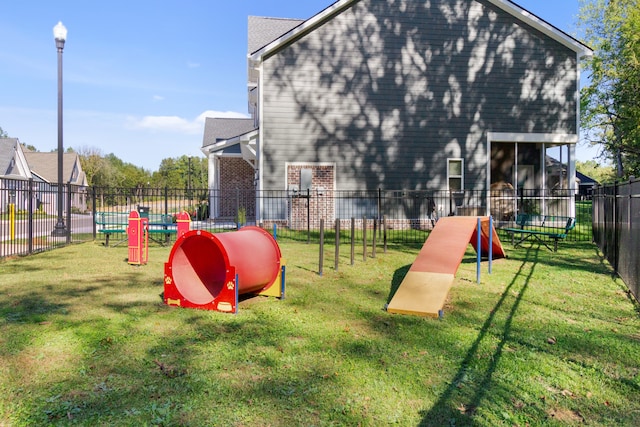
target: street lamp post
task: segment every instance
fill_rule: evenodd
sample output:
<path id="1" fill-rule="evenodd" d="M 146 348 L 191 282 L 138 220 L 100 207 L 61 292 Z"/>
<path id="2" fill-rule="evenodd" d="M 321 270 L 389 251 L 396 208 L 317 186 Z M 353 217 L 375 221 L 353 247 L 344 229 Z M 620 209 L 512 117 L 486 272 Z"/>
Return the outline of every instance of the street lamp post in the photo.
<path id="1" fill-rule="evenodd" d="M 58 66 L 58 135 L 57 158 L 58 177 L 57 188 L 57 221 L 51 236 L 68 236 L 68 231 L 65 226 L 63 215 L 63 124 L 63 119 L 62 72 L 62 55 L 67 33 L 66 27 L 60 22 L 53 28 L 54 37 L 57 50 Z"/>

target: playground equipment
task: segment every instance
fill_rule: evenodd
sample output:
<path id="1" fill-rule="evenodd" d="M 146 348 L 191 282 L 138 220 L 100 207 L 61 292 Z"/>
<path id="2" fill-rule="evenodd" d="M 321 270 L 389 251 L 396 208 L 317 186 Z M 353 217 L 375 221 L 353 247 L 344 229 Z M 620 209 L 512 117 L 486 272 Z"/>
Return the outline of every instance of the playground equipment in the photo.
<path id="1" fill-rule="evenodd" d="M 128 220 L 127 232 L 128 240 L 128 263 L 134 265 L 142 265 L 148 263 L 148 236 L 149 220 L 140 216 L 139 212 L 134 210 L 130 212 Z"/>
<path id="2" fill-rule="evenodd" d="M 168 305 L 236 313 L 239 295 L 250 293 L 284 298 L 285 274 L 280 249 L 275 239 L 260 227 L 248 226 L 234 232 L 220 233 L 213 234 L 204 230 L 191 230 L 178 237 L 165 264 L 164 285 L 164 302 Z"/>
<path id="3" fill-rule="evenodd" d="M 148 260 L 148 249 L 149 235 L 157 230 L 150 228 L 149 215 L 143 212 L 142 214 L 135 210 L 130 212 L 128 219 L 127 233 L 129 254 L 128 259 L 128 263 L 132 265 L 140 265 L 147 264 Z M 178 237 L 182 236 L 189 231 L 191 222 L 188 212 L 181 212 L 176 215 L 176 233 Z M 164 232 L 165 230 L 159 230 Z"/>
<path id="4" fill-rule="evenodd" d="M 478 266 L 481 254 L 491 258 L 502 258 L 506 256 L 498 236 L 489 217 L 476 217 L 456 216 L 440 218 L 425 242 L 421 250 L 391 300 L 387 306 L 387 311 L 391 313 L 406 314 L 434 317 L 442 317 L 444 303 L 454 280 L 455 275 L 465 253 L 467 247 L 470 242 L 478 254 Z"/>

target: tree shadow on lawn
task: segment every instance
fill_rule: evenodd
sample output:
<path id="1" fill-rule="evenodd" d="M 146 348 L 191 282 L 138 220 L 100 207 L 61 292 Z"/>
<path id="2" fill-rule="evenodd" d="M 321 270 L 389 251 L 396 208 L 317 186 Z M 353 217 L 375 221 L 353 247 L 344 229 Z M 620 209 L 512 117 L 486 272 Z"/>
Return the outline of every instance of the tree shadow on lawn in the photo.
<path id="1" fill-rule="evenodd" d="M 497 391 L 492 389 L 492 378 L 496 370 L 506 344 L 510 337 L 512 322 L 531 280 L 537 265 L 537 251 L 530 251 L 531 259 L 521 263 L 518 272 L 507 286 L 480 329 L 479 333 L 460 364 L 458 371 L 444 391 L 430 410 L 421 411 L 422 417 L 420 426 L 465 425 L 473 423 L 472 418 L 484 399 L 489 395 L 495 395 Z M 465 390 L 469 370 L 478 357 L 478 353 L 482 343 L 488 336 L 493 337 L 497 336 L 499 340 L 492 355 L 487 359 L 491 361 L 482 376 L 475 381 L 475 391 L 469 391 Z M 508 310 L 503 330 L 499 332 L 490 330 L 495 328 L 497 315 L 500 311 Z M 511 307 L 507 307 L 507 298 L 517 291 L 517 296 Z M 525 272 L 525 267 L 532 264 L 529 271 Z M 509 395 L 508 391 L 504 390 L 500 395 Z M 521 279 L 524 273 L 525 279 Z"/>
<path id="2" fill-rule="evenodd" d="M 548 266 L 562 267 L 571 270 L 581 270 L 593 273 L 596 266 L 595 273 L 606 274 L 611 270 L 604 262 L 594 263 L 589 259 L 579 259 L 570 253 L 562 254 L 552 253 L 548 254 L 537 247 L 529 247 L 510 260 L 521 263 L 520 265 L 481 327 L 476 338 L 461 361 L 457 372 L 431 408 L 421 412 L 422 416 L 421 426 L 460 425 L 473 425 L 479 407 L 484 405 L 485 413 L 493 412 L 498 408 L 505 413 L 512 412 L 509 408 L 516 412 L 517 385 L 494 380 L 498 365 L 509 342 L 523 346 L 535 352 L 549 352 L 549 348 L 539 345 L 537 339 L 543 336 L 550 325 L 532 325 L 527 331 L 527 338 L 512 335 L 513 322 L 529 286 L 536 281 L 536 272 Z M 577 324 L 573 333 L 569 329 L 562 334 L 563 346 L 554 350 L 567 353 L 561 358 L 570 360 L 581 365 L 581 359 L 598 356 L 608 351 L 606 341 L 620 338 L 591 333 L 585 335 L 584 326 Z M 547 419 L 550 415 L 540 406 L 528 405 L 529 416 L 539 419 Z M 625 366 L 634 366 L 632 362 L 621 356 L 617 362 Z M 484 368 L 478 369 L 479 359 L 486 359 L 487 363 Z M 580 357 L 576 358 L 572 349 L 581 348 Z M 574 312 L 571 308 L 566 308 L 562 310 L 569 315 Z M 545 303 L 531 300 L 529 295 L 527 304 Z M 492 348 L 492 354 L 486 355 L 486 347 Z M 594 319 L 602 321 L 607 320 L 596 315 Z M 553 312 L 554 307 L 547 307 L 543 309 Z M 637 391 L 637 385 L 626 386 Z M 571 416 L 578 416 L 569 411 Z M 531 414 L 539 411 L 539 415 Z M 534 341 L 530 342 L 531 335 Z"/>

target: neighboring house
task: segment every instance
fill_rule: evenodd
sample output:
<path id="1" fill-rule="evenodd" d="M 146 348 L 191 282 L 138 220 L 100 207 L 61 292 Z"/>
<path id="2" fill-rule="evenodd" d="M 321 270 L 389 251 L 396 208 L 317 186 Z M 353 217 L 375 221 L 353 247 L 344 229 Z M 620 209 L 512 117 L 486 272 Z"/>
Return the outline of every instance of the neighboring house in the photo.
<path id="1" fill-rule="evenodd" d="M 576 180 L 578 183 L 578 189 L 577 193 L 581 199 L 591 199 L 593 195 L 593 187 L 600 185 L 599 182 L 592 178 L 583 174 L 576 170 Z"/>
<path id="2" fill-rule="evenodd" d="M 566 183 L 567 175 L 567 169 L 566 164 L 562 163 L 561 161 L 550 156 L 547 156 L 547 164 L 546 169 L 548 173 L 549 189 L 568 188 Z M 574 194 L 580 197 L 581 199 L 590 198 L 593 193 L 593 187 L 599 185 L 597 181 L 590 177 L 576 170 L 575 181 Z"/>
<path id="3" fill-rule="evenodd" d="M 0 138 L 0 210 L 5 212 L 9 204 L 14 204 L 18 210 L 27 210 L 29 201 L 28 190 L 31 182 L 33 209 L 41 209 L 54 216 L 57 212 L 57 183 L 58 179 L 57 170 L 57 152 L 42 153 L 30 151 L 21 144 L 17 138 Z M 63 153 L 63 185 L 70 184 L 76 187 L 73 192 L 71 206 L 81 210 L 86 210 L 86 198 L 87 178 L 81 167 L 80 159 L 77 153 Z M 67 204 L 66 199 L 63 203 L 63 208 L 66 212 Z"/>
<path id="4" fill-rule="evenodd" d="M 40 189 L 41 191 L 36 195 L 38 207 L 43 209 L 50 214 L 56 214 L 57 210 L 58 159 L 57 152 L 33 152 L 25 149 L 24 154 L 35 181 L 42 183 Z M 63 153 L 63 185 L 70 184 L 77 187 L 73 192 L 73 197 L 71 201 L 71 207 L 80 210 L 86 210 L 86 191 L 88 184 L 86 175 L 82 169 L 79 155 L 76 153 Z M 62 210 L 66 211 L 67 203 L 65 199 Z M 65 187 L 65 196 L 67 192 Z"/>
<path id="5" fill-rule="evenodd" d="M 1 212 L 6 212 L 9 204 L 22 208 L 26 205 L 27 201 L 26 197 L 28 186 L 29 180 L 32 176 L 23 151 L 22 146 L 17 138 L 0 138 L 0 208 Z"/>
<path id="6" fill-rule="evenodd" d="M 575 185 L 575 151 L 579 130 L 579 58 L 593 54 L 589 47 L 508 0 L 440 0 L 400 2 L 388 0 L 339 0 L 306 21 L 249 17 L 249 120 L 211 119 L 206 122 L 202 150 L 209 158 L 209 186 L 217 191 L 234 185 L 225 181 L 227 162 L 245 161 L 234 180 L 237 188 L 298 192 L 308 189 L 326 194 L 336 190 L 445 190 L 463 195 L 460 204 L 473 204 L 485 213 L 492 212 L 490 195 L 494 189 L 549 189 L 545 158 L 549 151 L 561 150 L 569 178 L 566 182 L 571 187 Z M 256 206 L 256 220 L 274 216 L 273 206 Z M 484 200 L 470 200 L 474 190 L 486 195 Z M 212 198 L 212 215 L 223 213 Z M 573 216 L 576 207 L 572 203 L 562 210 Z M 274 210 L 287 213 L 286 206 Z"/>

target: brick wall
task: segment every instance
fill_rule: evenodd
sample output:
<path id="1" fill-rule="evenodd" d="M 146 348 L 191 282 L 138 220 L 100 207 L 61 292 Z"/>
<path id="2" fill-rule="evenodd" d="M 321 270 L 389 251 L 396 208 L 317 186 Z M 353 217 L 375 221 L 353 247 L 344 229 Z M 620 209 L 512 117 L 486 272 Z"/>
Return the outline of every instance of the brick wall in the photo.
<path id="1" fill-rule="evenodd" d="M 255 197 L 245 197 L 250 192 L 244 191 L 239 192 L 236 190 L 254 190 L 254 177 L 255 173 L 253 167 L 247 162 L 240 158 L 220 158 L 220 194 L 221 192 L 219 216 L 223 218 L 236 218 L 238 208 L 244 208 L 246 213 L 247 218 L 255 218 Z"/>
<path id="2" fill-rule="evenodd" d="M 311 193 L 312 197 L 310 199 L 306 199 L 307 191 L 300 191 L 299 196 L 291 198 L 289 207 L 291 227 L 293 229 L 306 229 L 307 225 L 307 217 L 311 228 L 319 228 L 320 219 L 325 219 L 325 228 L 330 223 L 334 221 L 335 215 L 334 196 L 333 192 L 335 179 L 335 171 L 333 165 L 320 165 L 311 163 L 305 164 L 288 165 L 287 172 L 287 188 L 290 189 L 294 186 L 300 189 L 301 179 L 300 179 L 302 169 L 312 169 Z M 322 188 L 321 194 L 317 191 Z"/>

